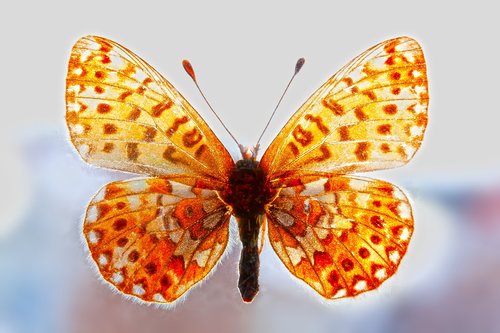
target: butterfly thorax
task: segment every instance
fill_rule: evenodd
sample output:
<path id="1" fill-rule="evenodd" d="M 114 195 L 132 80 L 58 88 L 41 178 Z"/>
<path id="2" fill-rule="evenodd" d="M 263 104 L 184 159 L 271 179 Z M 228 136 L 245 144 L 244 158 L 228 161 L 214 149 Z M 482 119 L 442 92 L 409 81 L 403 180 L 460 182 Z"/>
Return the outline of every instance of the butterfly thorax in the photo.
<path id="1" fill-rule="evenodd" d="M 236 217 L 263 215 L 264 211 L 264 206 L 274 195 L 267 183 L 265 172 L 259 166 L 257 161 L 248 159 L 238 160 L 229 177 L 228 187 L 225 193 L 224 201 L 232 207 L 233 213 Z"/>

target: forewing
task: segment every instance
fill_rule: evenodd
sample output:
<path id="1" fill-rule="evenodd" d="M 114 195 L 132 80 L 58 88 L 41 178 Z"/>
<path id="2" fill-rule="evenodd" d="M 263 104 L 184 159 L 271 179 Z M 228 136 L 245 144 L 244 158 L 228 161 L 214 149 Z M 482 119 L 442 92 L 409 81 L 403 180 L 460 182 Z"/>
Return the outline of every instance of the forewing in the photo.
<path id="1" fill-rule="evenodd" d="M 318 175 L 287 179 L 277 198 L 267 206 L 266 211 L 269 223 L 269 239 L 276 253 L 291 273 L 308 284 L 320 294 L 329 299 L 354 296 L 363 292 L 377 288 L 381 283 L 395 273 L 402 258 L 405 254 L 413 231 L 413 219 L 410 205 L 402 190 L 386 182 L 361 178 L 333 175 Z"/>
<path id="2" fill-rule="evenodd" d="M 154 175 L 195 174 L 218 179 L 225 180 L 233 164 L 232 158 L 224 147 L 201 117 L 171 84 L 142 59 L 124 47 L 112 41 L 97 36 L 88 36 L 80 39 L 73 47 L 68 67 L 66 94 L 67 113 L 66 118 L 72 141 L 84 160 L 94 165 L 136 173 L 145 173 Z"/>
<path id="3" fill-rule="evenodd" d="M 427 123 L 427 113 L 428 99 L 426 66 L 422 50 L 416 41 L 407 37 L 400 37 L 379 44 L 369 49 L 353 60 L 338 72 L 312 95 L 287 123 L 262 157 L 261 166 L 270 174 L 272 179 L 297 170 L 313 172 L 332 172 L 341 174 L 389 168 L 404 164 L 411 158 L 420 146 Z"/>
<path id="4" fill-rule="evenodd" d="M 205 277 L 217 262 L 227 245 L 229 228 L 228 226 L 230 214 L 216 192 L 193 178 L 174 179 L 152 178 L 144 178 L 111 183 L 103 187 L 94 197 L 88 206 L 83 227 L 83 231 L 91 255 L 102 277 L 123 293 L 134 296 L 146 302 L 170 303 L 176 300 L 192 286 Z"/>

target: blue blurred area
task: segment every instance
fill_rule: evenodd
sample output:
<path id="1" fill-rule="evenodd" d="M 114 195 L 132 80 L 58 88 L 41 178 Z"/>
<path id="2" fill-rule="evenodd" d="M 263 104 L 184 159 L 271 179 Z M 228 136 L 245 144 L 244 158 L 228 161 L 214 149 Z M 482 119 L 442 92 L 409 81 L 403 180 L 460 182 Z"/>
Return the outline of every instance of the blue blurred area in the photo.
<path id="1" fill-rule="evenodd" d="M 80 238 L 81 219 L 89 199 L 104 183 L 133 176 L 90 167 L 79 159 L 62 134 L 48 133 L 26 142 L 23 147 L 24 158 L 28 167 L 33 195 L 22 219 L 9 234 L 0 238 L 0 333 L 41 332 L 214 332 L 500 332 L 500 283 L 500 184 L 483 182 L 475 185 L 469 178 L 463 186 L 457 183 L 452 187 L 443 182 L 403 184 L 414 203 L 416 230 L 408 253 L 397 275 L 389 280 L 378 290 L 364 294 L 353 300 L 326 301 L 315 295 L 290 275 L 267 244 L 262 254 L 261 291 L 252 305 L 243 304 L 236 288 L 238 251 L 234 246 L 212 277 L 191 292 L 184 302 L 169 310 L 137 304 L 115 293 L 99 279 L 87 261 L 87 256 Z"/>

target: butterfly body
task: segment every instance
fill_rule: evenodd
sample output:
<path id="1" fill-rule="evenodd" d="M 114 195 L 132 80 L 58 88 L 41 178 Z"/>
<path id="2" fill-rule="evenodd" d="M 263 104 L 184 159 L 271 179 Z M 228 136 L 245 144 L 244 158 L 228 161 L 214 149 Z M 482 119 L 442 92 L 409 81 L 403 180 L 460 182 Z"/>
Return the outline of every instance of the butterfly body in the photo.
<path id="1" fill-rule="evenodd" d="M 388 182 L 351 175 L 355 173 L 401 166 L 411 159 L 421 144 L 427 123 L 428 89 L 425 58 L 418 42 L 408 37 L 400 37 L 377 44 L 356 57 L 333 76 L 310 97 L 289 120 L 257 162 L 258 147 L 241 150 L 243 159 L 235 163 L 227 150 L 200 115 L 168 81 L 137 55 L 116 42 L 98 36 L 86 36 L 77 41 L 71 53 L 66 81 L 66 119 L 72 143 L 85 161 L 94 165 L 143 175 L 138 178 L 113 182 L 102 187 L 88 203 L 82 230 L 91 256 L 102 278 L 119 291 L 145 302 L 174 303 L 214 268 L 228 244 L 230 216 L 235 216 L 242 246 L 238 287 L 244 301 L 250 302 L 259 291 L 259 234 L 266 226 L 269 243 L 289 272 L 327 299 L 350 297 L 375 289 L 396 272 L 408 248 L 413 231 L 413 216 L 410 203 L 403 191 Z"/>
<path id="2" fill-rule="evenodd" d="M 250 157 L 237 161 L 230 175 L 227 188 L 223 193 L 223 200 L 232 208 L 232 212 L 237 220 L 240 240 L 242 245 L 239 268 L 240 273 L 238 286 L 241 294 L 244 301 L 248 302 L 252 301 L 258 291 L 259 259 L 258 243 L 260 230 L 264 220 L 265 206 L 276 196 L 276 190 L 271 188 L 267 175 L 254 158 Z"/>

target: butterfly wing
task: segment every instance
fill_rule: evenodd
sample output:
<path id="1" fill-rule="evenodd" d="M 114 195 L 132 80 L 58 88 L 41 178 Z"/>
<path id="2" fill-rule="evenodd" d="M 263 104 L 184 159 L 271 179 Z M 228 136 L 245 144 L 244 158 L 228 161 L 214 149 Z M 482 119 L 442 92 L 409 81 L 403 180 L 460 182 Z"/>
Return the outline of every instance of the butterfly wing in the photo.
<path id="1" fill-rule="evenodd" d="M 72 50 L 68 68 L 66 94 L 67 113 L 66 118 L 72 141 L 83 159 L 94 165 L 136 173 L 146 173 L 151 175 L 194 174 L 224 181 L 233 165 L 231 156 L 201 117 L 171 84 L 143 60 L 124 47 L 112 41 L 97 36 L 87 36 L 77 41 Z"/>
<path id="2" fill-rule="evenodd" d="M 369 49 L 350 62 L 314 93 L 309 99 L 290 119 L 262 157 L 261 167 L 268 172 L 270 184 L 280 192 L 266 208 L 269 225 L 269 238 L 274 249 L 290 272 L 304 281 L 326 298 L 349 297 L 376 288 L 386 279 L 395 273 L 401 259 L 405 255 L 413 230 L 413 218 L 410 204 L 402 191 L 387 182 L 347 176 L 346 173 L 374 170 L 398 166 L 408 162 L 420 146 L 427 123 L 428 92 L 425 60 L 421 49 L 416 41 L 407 37 L 400 37 L 379 44 Z"/>
<path id="3" fill-rule="evenodd" d="M 269 225 L 268 235 L 274 250 L 291 273 L 308 284 L 323 296 L 330 299 L 353 296 L 363 292 L 377 288 L 384 280 L 394 274 L 407 249 L 413 230 L 413 219 L 410 204 L 402 191 L 387 182 L 347 176 L 321 174 L 284 179 L 279 195 L 266 209 Z"/>
<path id="4" fill-rule="evenodd" d="M 428 100 L 426 66 L 422 50 L 416 41 L 407 37 L 400 37 L 379 44 L 367 50 L 345 66 L 315 92 L 287 123 L 262 157 L 261 164 L 273 180 L 291 172 L 332 172 L 341 174 L 381 169 L 398 166 L 408 162 L 420 146 L 427 123 L 427 112 Z"/>
<path id="5" fill-rule="evenodd" d="M 169 179 L 159 178 L 143 178 L 111 183 L 103 187 L 94 197 L 88 207 L 84 222 L 83 231 L 91 255 L 103 278 L 122 292 L 148 302 L 170 303 L 176 300 L 192 286 L 206 276 L 214 266 L 222 254 L 228 242 L 229 222 L 230 214 L 225 205 L 218 197 L 216 192 L 194 178 Z"/>

